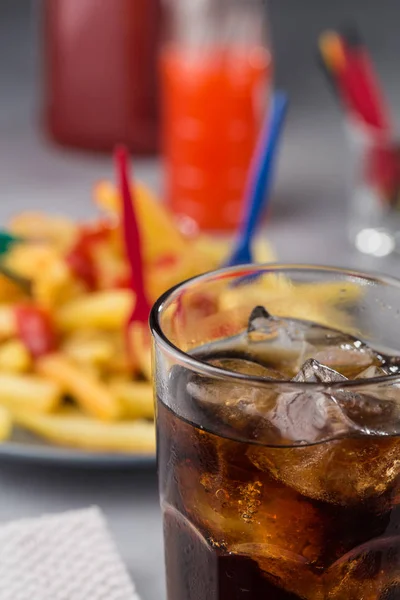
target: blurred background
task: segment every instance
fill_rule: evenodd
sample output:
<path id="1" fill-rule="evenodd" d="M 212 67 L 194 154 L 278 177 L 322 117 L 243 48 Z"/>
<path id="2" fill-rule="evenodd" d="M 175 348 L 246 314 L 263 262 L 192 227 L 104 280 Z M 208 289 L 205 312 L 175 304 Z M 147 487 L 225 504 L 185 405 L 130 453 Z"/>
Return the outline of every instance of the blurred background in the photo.
<path id="1" fill-rule="evenodd" d="M 275 83 L 289 94 L 290 108 L 279 158 L 278 178 L 266 230 L 268 238 L 273 244 L 280 260 L 350 265 L 388 271 L 396 275 L 396 259 L 377 260 L 354 251 L 348 241 L 347 228 L 349 193 L 347 187 L 349 152 L 342 124 L 342 115 L 316 61 L 317 36 L 325 29 L 355 21 L 368 45 L 395 118 L 400 101 L 400 84 L 396 75 L 400 41 L 396 28 L 396 2 L 385 0 L 378 4 L 372 0 L 339 1 L 334 3 L 309 0 L 299 3 L 295 0 L 269 0 L 267 18 L 272 41 L 271 48 Z M 0 110 L 0 166 L 1 190 L 0 217 L 2 222 L 13 213 L 26 208 L 66 211 L 78 217 L 90 215 L 92 208 L 89 200 L 91 188 L 96 180 L 110 176 L 112 168 L 109 152 L 100 154 L 59 146 L 45 135 L 44 114 L 46 95 L 44 64 L 44 48 L 55 48 L 54 36 L 59 35 L 62 6 L 69 3 L 56 0 L 53 7 L 60 6 L 59 13 L 52 24 L 53 30 L 44 37 L 43 15 L 52 3 L 43 2 L 3 0 L 0 4 L 0 67 L 1 83 Z M 140 156 L 135 161 L 136 175 L 161 194 L 165 187 L 161 164 L 157 156 Z M 70 2 L 70 17 L 73 29 L 74 19 L 84 18 L 84 4 L 96 6 L 96 0 L 84 1 L 79 9 L 79 2 Z M 58 45 L 71 43 L 65 31 L 65 39 L 58 39 Z M 59 71 L 63 68 L 62 60 L 54 68 Z M 104 60 L 104 48 L 98 60 Z"/>
<path id="2" fill-rule="evenodd" d="M 317 263 L 373 270 L 400 276 L 398 223 L 399 155 L 395 141 L 400 111 L 400 79 L 398 75 L 400 5 L 394 0 L 284 0 L 254 1 L 257 13 L 249 18 L 250 30 L 231 23 L 230 35 L 235 43 L 243 34 L 250 43 L 251 68 L 244 65 L 239 51 L 233 65 L 244 77 L 242 105 L 229 87 L 223 60 L 221 69 L 193 60 L 187 68 L 198 84 L 191 95 L 179 61 L 192 44 L 218 38 L 218 15 L 209 15 L 204 21 L 185 17 L 171 28 L 174 7 L 186 4 L 201 12 L 202 0 L 168 0 L 169 16 L 162 21 L 158 0 L 0 0 L 0 224 L 6 228 L 9 217 L 27 209 L 63 214 L 74 219 L 92 219 L 96 211 L 91 198 L 94 184 L 100 179 L 114 179 L 112 148 L 120 140 L 130 146 L 135 174 L 179 215 L 190 214 L 189 230 L 201 226 L 231 234 L 240 221 L 244 182 L 263 116 L 267 115 L 273 85 L 287 93 L 290 102 L 278 154 L 276 177 L 261 235 L 270 242 L 279 261 Z M 153 451 L 149 470 L 97 469 L 29 468 L 0 462 L 0 521 L 97 504 L 105 511 L 122 555 L 144 599 L 161 598 L 164 590 L 161 528 Z M 368 126 L 349 137 L 345 111 L 330 87 L 317 61 L 317 41 L 322 31 L 356 23 L 375 66 L 390 113 L 390 126 L 383 134 Z M 197 197 L 181 197 L 176 173 L 189 157 L 202 163 L 210 178 Z M 187 146 L 180 144 L 182 130 L 172 127 L 169 116 L 196 107 L 200 123 L 208 123 L 207 144 L 196 144 L 196 127 L 186 127 Z M 224 196 L 223 181 L 233 155 L 239 167 L 232 207 Z M 224 124 L 239 117 L 247 118 L 248 130 L 235 129 L 235 145 L 224 138 Z M 390 202 L 382 201 L 374 181 L 364 175 L 372 171 L 379 181 L 390 179 Z M 248 110 L 248 95 L 259 80 L 261 92 L 253 108 L 257 122 Z M 158 80 L 157 49 L 162 47 L 163 86 Z M 180 44 L 171 46 L 171 37 L 159 37 L 163 28 Z M 186 171 L 186 181 L 196 181 L 195 173 Z M 153 280 L 165 284 L 158 270 Z M 58 462 L 50 445 L 49 459 Z M 165 119 L 156 118 L 158 105 Z M 156 229 L 152 239 L 163 238 Z M 226 211 L 219 210 L 224 197 Z M 213 256 L 216 267 L 222 258 Z M 214 0 L 219 6 L 227 0 Z"/>

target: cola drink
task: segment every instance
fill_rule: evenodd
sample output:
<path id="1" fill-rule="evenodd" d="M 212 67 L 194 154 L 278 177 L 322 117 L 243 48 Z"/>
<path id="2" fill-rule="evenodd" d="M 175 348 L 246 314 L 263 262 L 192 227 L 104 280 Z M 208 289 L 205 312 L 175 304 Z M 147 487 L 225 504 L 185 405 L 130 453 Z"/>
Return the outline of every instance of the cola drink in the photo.
<path id="1" fill-rule="evenodd" d="M 400 600 L 400 390 L 389 376 L 398 373 L 398 358 L 382 354 L 352 336 L 308 323 L 277 320 L 261 309 L 255 310 L 246 334 L 218 341 L 192 351 L 193 357 L 211 370 L 175 365 L 168 374 L 168 384 L 158 396 L 157 423 L 159 477 L 164 526 L 168 600 Z"/>

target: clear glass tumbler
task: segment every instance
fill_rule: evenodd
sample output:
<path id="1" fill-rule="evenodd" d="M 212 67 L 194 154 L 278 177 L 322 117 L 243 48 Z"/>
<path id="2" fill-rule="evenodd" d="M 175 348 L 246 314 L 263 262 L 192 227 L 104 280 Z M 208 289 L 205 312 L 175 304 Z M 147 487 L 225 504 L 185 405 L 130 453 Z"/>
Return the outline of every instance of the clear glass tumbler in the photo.
<path id="1" fill-rule="evenodd" d="M 400 251 L 400 144 L 378 130 L 355 121 L 346 127 L 350 148 L 350 171 L 351 175 L 350 202 L 350 216 L 349 221 L 351 242 L 363 253 L 381 257 Z"/>
<path id="2" fill-rule="evenodd" d="M 168 600 L 387 600 L 400 598 L 400 375 L 400 281 L 330 268 L 283 266 L 248 266 L 207 274 L 182 284 L 160 298 L 153 309 L 150 321 L 154 338 L 159 480 L 164 526 Z"/>

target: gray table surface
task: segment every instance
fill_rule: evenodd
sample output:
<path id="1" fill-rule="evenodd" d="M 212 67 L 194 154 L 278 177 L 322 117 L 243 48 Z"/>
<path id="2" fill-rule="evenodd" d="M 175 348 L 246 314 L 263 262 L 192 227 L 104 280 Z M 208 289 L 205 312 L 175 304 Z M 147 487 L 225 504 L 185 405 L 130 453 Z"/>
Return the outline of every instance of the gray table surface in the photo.
<path id="1" fill-rule="evenodd" d="M 400 42 L 397 30 L 398 19 L 392 15 L 400 7 L 396 0 L 386 0 L 379 3 L 367 0 L 345 0 L 333 3 L 317 0 L 271 0 L 270 6 L 274 35 L 278 83 L 289 91 L 292 103 L 282 150 L 272 214 L 265 231 L 282 261 L 321 263 L 355 267 L 400 275 L 399 258 L 375 260 L 358 255 L 349 245 L 346 236 L 346 208 L 345 175 L 347 155 L 339 114 L 314 63 L 314 40 L 321 29 L 349 18 L 357 17 L 370 43 L 394 108 L 400 108 L 400 85 L 396 76 Z M 61 211 L 79 217 L 89 216 L 92 210 L 88 199 L 94 180 L 111 174 L 110 158 L 70 152 L 52 147 L 41 136 L 36 117 L 38 104 L 35 32 L 33 26 L 36 3 L 1 0 L 0 12 L 0 223 L 19 210 L 30 208 Z M 161 525 L 154 472 L 98 472 L 36 467 L 3 462 L 0 466 L 0 521 L 97 504 L 104 510 L 121 553 L 144 600 L 155 600 L 164 596 Z M 155 161 L 136 161 L 136 174 L 156 189 L 160 189 L 162 181 L 160 165 Z"/>

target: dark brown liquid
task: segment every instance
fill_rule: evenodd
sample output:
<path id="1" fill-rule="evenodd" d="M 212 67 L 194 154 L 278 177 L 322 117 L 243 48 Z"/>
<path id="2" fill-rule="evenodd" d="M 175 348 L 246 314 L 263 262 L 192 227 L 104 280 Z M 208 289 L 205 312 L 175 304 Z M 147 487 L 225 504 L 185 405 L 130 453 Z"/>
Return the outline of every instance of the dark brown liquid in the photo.
<path id="1" fill-rule="evenodd" d="M 396 437 L 368 437 L 341 439 L 303 447 L 277 447 L 240 441 L 225 432 L 223 437 L 200 428 L 178 416 L 158 398 L 158 451 L 161 500 L 163 510 L 168 593 L 170 600 L 400 600 L 400 439 Z M 187 373 L 179 367 L 172 375 L 171 392 L 179 405 L 183 403 L 191 407 L 194 421 L 201 422 L 200 408 L 187 391 Z"/>
<path id="2" fill-rule="evenodd" d="M 370 441 L 368 453 L 365 443 L 359 440 L 323 444 L 320 448 L 270 449 L 219 438 L 180 420 L 159 401 L 158 428 L 159 466 L 166 551 L 168 598 L 174 600 L 292 600 L 296 598 L 348 600 L 400 598 L 400 588 L 394 587 L 400 579 L 400 510 L 397 506 L 399 487 L 397 479 L 383 495 L 374 496 L 358 501 L 349 489 L 349 506 L 334 504 L 305 496 L 274 478 L 268 470 L 258 468 L 255 463 L 289 461 L 302 463 L 304 454 L 319 451 L 327 454 L 320 458 L 328 470 L 330 453 L 341 444 L 349 462 L 336 465 L 344 480 L 346 468 L 369 474 L 369 461 L 375 455 L 400 451 L 400 441 L 393 439 L 377 439 Z M 370 473 L 375 478 L 375 470 L 373 465 Z"/>

